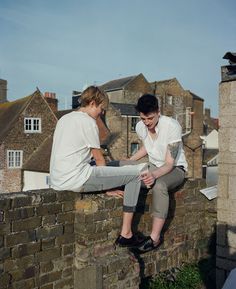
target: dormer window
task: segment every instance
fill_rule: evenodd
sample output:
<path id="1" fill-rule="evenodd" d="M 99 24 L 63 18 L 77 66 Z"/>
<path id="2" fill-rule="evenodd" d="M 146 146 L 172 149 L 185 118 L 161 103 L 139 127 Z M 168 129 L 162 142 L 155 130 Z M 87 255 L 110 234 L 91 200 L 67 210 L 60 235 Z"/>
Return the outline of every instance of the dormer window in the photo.
<path id="1" fill-rule="evenodd" d="M 24 117 L 24 132 L 27 133 L 41 133 L 41 118 L 26 117 L 25 119 Z"/>

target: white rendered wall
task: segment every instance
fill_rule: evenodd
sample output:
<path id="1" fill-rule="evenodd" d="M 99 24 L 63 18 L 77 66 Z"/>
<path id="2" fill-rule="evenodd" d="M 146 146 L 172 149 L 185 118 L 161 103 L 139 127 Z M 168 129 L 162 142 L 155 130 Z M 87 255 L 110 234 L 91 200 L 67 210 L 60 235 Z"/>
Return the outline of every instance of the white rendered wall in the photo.
<path id="1" fill-rule="evenodd" d="M 29 171 L 24 171 L 24 184 L 23 191 L 34 190 L 41 189 L 45 189 L 50 187 L 47 183 L 47 177 L 49 177 L 49 173 L 45 173 Z"/>

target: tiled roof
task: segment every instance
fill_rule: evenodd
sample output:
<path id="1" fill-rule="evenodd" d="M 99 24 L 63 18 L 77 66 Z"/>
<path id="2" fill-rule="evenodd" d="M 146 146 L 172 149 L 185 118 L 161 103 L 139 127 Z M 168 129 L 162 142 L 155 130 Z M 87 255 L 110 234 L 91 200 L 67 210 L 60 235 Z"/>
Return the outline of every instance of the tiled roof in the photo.
<path id="1" fill-rule="evenodd" d="M 24 170 L 34 171 L 41 172 L 49 172 L 50 162 L 50 160 L 52 145 L 53 138 L 51 134 L 50 136 L 47 137 L 43 142 L 35 151 L 26 162 L 23 167 Z"/>
<path id="2" fill-rule="evenodd" d="M 112 102 L 111 105 L 117 110 L 122 114 L 120 115 L 135 116 L 139 116 L 139 113 L 136 111 L 135 106 L 134 104 L 115 103 Z"/>
<path id="3" fill-rule="evenodd" d="M 118 90 L 123 88 L 131 81 L 135 78 L 136 78 L 137 75 L 133 76 L 131 76 L 123 78 L 112 80 L 100 86 L 99 86 L 102 90 L 107 91 Z"/>
<path id="4" fill-rule="evenodd" d="M 25 108 L 35 94 L 40 93 L 38 90 L 29 96 L 11 102 L 7 102 L 0 104 L 0 142 L 3 141 L 8 132 L 17 119 L 20 114 Z"/>

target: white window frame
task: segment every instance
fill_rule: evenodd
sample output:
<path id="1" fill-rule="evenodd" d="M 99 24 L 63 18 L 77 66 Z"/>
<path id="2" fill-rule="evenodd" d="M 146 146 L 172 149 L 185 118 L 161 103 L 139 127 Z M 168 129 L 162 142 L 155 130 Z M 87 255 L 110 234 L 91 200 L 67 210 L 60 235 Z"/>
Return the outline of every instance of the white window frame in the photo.
<path id="1" fill-rule="evenodd" d="M 140 119 L 139 117 L 131 117 L 131 132 L 135 132 L 136 125 Z M 135 123 L 135 125 L 132 124 Z"/>
<path id="2" fill-rule="evenodd" d="M 169 105 L 173 105 L 173 96 L 171 95 L 166 95 L 166 104 Z"/>
<path id="3" fill-rule="evenodd" d="M 131 143 L 130 147 L 130 151 L 131 155 L 135 154 L 139 149 L 140 145 L 138 144 L 140 143 L 135 142 Z M 137 147 L 133 150 L 132 151 L 132 146 L 136 145 L 135 146 Z"/>
<path id="4" fill-rule="evenodd" d="M 192 120 L 191 111 L 191 107 L 186 107 L 186 124 L 185 122 L 186 127 L 186 131 L 191 131 L 192 125 Z"/>
<path id="5" fill-rule="evenodd" d="M 24 120 L 24 132 L 27 133 L 41 133 L 41 118 L 29 117 L 25 117 Z M 35 123 L 35 122 L 39 122 L 36 124 Z M 37 127 L 33 127 L 36 125 Z"/>
<path id="6" fill-rule="evenodd" d="M 21 150 L 7 150 L 7 166 L 9 169 L 20 168 L 22 167 L 23 157 L 23 151 Z"/>

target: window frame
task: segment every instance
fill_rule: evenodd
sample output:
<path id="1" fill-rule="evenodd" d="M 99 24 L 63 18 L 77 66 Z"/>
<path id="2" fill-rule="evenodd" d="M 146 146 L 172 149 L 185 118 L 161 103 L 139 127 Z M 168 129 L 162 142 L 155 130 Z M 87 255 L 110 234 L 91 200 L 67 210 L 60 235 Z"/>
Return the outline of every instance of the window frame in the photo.
<path id="1" fill-rule="evenodd" d="M 130 145 L 130 154 L 133 155 L 139 150 L 139 148 L 140 144 L 137 142 L 132 142 Z M 136 150 L 132 150 L 132 146 L 135 145 L 137 146 Z"/>
<path id="2" fill-rule="evenodd" d="M 138 116 L 132 116 L 131 119 L 131 132 L 135 132 L 135 130 L 136 126 L 140 119 Z M 135 125 L 134 123 L 135 121 Z"/>
<path id="3" fill-rule="evenodd" d="M 23 151 L 21 150 L 7 150 L 7 168 L 10 169 L 15 169 L 20 168 L 22 167 L 23 159 Z"/>
<path id="4" fill-rule="evenodd" d="M 41 118 L 37 117 L 25 117 L 24 120 L 24 132 L 27 133 L 41 133 Z M 38 125 L 36 122 L 36 124 L 33 122 L 38 121 Z M 36 130 L 35 126 L 39 127 Z M 27 123 L 28 122 L 30 123 Z"/>

